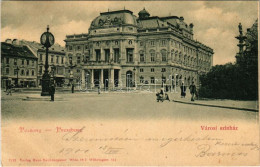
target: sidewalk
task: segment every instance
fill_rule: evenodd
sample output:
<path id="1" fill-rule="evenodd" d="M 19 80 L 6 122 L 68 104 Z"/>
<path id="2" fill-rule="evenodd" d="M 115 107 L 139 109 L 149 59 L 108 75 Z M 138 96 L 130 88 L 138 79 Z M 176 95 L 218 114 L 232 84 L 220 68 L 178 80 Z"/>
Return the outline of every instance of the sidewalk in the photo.
<path id="1" fill-rule="evenodd" d="M 177 93 L 170 93 L 171 100 L 174 102 L 180 103 L 193 105 L 197 105 L 211 107 L 215 107 L 231 109 L 242 110 L 247 111 L 258 112 L 259 110 L 259 106 L 258 101 L 244 101 L 238 100 L 220 99 L 211 99 L 199 100 L 191 101 L 191 96 L 188 92 L 185 98 L 181 98 L 180 96 L 180 92 Z"/>

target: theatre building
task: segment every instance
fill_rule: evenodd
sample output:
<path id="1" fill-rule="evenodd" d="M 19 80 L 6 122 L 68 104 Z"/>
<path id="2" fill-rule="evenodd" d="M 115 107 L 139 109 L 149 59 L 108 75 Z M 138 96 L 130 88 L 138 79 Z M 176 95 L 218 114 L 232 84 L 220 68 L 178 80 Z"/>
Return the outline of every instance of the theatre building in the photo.
<path id="1" fill-rule="evenodd" d="M 149 85 L 168 85 L 172 87 L 180 85 L 181 81 L 188 86 L 193 81 L 199 85 L 199 75 L 209 71 L 213 62 L 213 50 L 209 47 L 193 39 L 193 23 L 186 24 L 183 17 L 171 16 L 166 17 L 150 16 L 149 12 L 144 9 L 138 13 L 138 17 L 134 15 L 132 11 L 128 10 L 111 11 L 102 13 L 93 20 L 87 34 L 67 35 L 65 40 L 68 59 L 72 61 L 75 65 L 74 71 L 84 86 L 91 87 L 98 86 L 110 88 L 140 86 L 144 84 Z"/>

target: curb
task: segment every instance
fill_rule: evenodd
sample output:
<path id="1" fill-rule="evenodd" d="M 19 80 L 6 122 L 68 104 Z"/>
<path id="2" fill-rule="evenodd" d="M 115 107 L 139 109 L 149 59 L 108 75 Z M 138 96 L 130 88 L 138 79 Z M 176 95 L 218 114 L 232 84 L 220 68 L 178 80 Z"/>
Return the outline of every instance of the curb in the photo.
<path id="1" fill-rule="evenodd" d="M 240 110 L 247 111 L 256 112 L 260 112 L 256 109 L 252 109 L 244 108 L 231 107 L 225 106 L 214 105 L 206 104 L 196 103 L 186 102 L 175 100 L 171 100 L 174 102 L 186 104 L 197 105 L 211 107 L 225 108 L 229 109 Z"/>

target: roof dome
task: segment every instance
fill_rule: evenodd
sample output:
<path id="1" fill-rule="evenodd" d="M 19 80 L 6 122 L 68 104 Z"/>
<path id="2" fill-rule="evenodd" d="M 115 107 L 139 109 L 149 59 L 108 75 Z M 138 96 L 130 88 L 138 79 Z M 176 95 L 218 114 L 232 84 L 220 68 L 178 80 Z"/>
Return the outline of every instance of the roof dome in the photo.
<path id="1" fill-rule="evenodd" d="M 113 27 L 121 25 L 132 25 L 137 26 L 136 16 L 133 15 L 133 12 L 132 12 L 128 10 L 118 10 L 120 11 L 116 11 L 100 13 L 100 16 L 99 16 L 92 21 L 90 29 L 101 28 L 109 27 Z"/>
<path id="2" fill-rule="evenodd" d="M 147 18 L 150 16 L 149 12 L 145 10 L 145 8 L 138 13 L 140 19 Z"/>

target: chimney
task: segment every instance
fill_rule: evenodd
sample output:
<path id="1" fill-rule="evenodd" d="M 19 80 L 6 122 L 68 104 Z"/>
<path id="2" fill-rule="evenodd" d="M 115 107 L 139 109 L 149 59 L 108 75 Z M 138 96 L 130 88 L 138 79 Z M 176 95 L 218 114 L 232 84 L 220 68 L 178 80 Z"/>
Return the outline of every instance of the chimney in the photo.
<path id="1" fill-rule="evenodd" d="M 13 39 L 12 44 L 17 45 L 19 45 L 20 44 L 18 39 Z"/>
<path id="2" fill-rule="evenodd" d="M 180 22 L 183 22 L 184 21 L 184 17 L 182 16 L 179 18 Z"/>
<path id="3" fill-rule="evenodd" d="M 7 43 L 12 44 L 12 40 L 10 39 L 6 39 L 5 42 Z"/>

